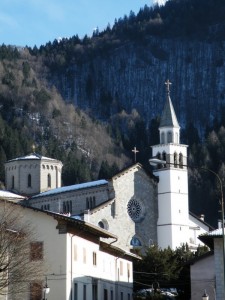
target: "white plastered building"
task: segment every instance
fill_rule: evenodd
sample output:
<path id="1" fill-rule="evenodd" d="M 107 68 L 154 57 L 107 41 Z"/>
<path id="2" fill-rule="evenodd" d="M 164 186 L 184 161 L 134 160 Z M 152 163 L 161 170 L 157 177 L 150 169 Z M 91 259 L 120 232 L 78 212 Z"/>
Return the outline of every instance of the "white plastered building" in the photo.
<path id="1" fill-rule="evenodd" d="M 87 299 L 99 300 L 110 299 L 132 299 L 133 285 L 133 259 L 140 259 L 135 255 L 125 251 L 113 245 L 117 237 L 103 229 L 83 221 L 72 218 L 51 212 L 43 211 L 35 208 L 25 207 L 10 201 L 0 199 L 0 210 L 4 210 L 7 206 L 20 216 L 20 222 L 31 224 L 35 231 L 35 239 L 30 241 L 32 244 L 39 243 L 39 260 L 45 267 L 46 272 L 43 276 L 43 281 L 41 286 L 39 280 L 40 289 L 37 289 L 35 299 L 43 299 L 44 295 L 42 289 L 47 281 L 50 292 L 47 296 L 47 300 L 65 299 L 63 300 Z M 0 296 L 1 300 L 6 300 L 19 299 L 28 300 L 32 299 L 32 287 L 35 282 L 29 282 L 29 278 L 27 278 L 27 291 L 21 294 L 13 295 Z"/>

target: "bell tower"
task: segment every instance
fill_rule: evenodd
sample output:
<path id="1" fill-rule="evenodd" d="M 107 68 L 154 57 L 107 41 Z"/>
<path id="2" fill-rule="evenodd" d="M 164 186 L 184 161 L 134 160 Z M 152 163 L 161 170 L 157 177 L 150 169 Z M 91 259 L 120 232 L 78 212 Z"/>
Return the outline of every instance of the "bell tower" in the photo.
<path id="1" fill-rule="evenodd" d="M 189 220 L 188 189 L 187 155 L 187 145 L 180 144 L 180 128 L 170 96 L 170 87 L 171 83 L 167 79 L 166 84 L 166 102 L 162 114 L 159 128 L 160 140 L 160 144 L 152 146 L 153 158 L 149 160 L 150 164 L 154 164 L 155 168 L 153 174 L 159 178 L 158 189 L 158 215 L 157 230 L 158 246 L 163 249 L 169 247 L 175 249 L 188 242 Z"/>

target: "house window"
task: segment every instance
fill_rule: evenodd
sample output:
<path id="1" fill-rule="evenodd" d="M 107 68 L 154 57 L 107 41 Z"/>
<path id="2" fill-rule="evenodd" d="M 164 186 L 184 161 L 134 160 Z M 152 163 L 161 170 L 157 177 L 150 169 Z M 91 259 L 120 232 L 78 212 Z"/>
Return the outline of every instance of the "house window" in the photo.
<path id="1" fill-rule="evenodd" d="M 131 264 L 127 263 L 127 271 L 128 283 L 130 280 L 130 272 L 131 274 L 130 269 L 130 265 Z"/>
<path id="2" fill-rule="evenodd" d="M 30 245 L 30 260 L 33 261 L 42 260 L 43 258 L 43 242 L 32 242 Z"/>
<path id="3" fill-rule="evenodd" d="M 87 298 L 87 292 L 86 285 L 83 285 L 83 300 L 86 300 Z"/>
<path id="4" fill-rule="evenodd" d="M 96 292 L 98 291 L 97 287 L 97 283 L 95 281 L 92 286 L 92 290 L 93 300 L 97 300 L 98 299 L 97 296 L 98 293 Z"/>
<path id="5" fill-rule="evenodd" d="M 28 182 L 27 183 L 28 187 L 31 187 L 31 174 L 28 174 Z"/>
<path id="6" fill-rule="evenodd" d="M 72 299 L 77 300 L 78 300 L 78 284 L 76 283 L 74 283 L 74 298 Z"/>
<path id="7" fill-rule="evenodd" d="M 96 266 L 97 264 L 97 253 L 95 252 L 93 252 L 93 265 Z"/>
<path id="8" fill-rule="evenodd" d="M 74 261 L 77 261 L 77 245 L 74 245 Z"/>
<path id="9" fill-rule="evenodd" d="M 83 248 L 83 263 L 86 264 L 86 250 L 87 249 Z"/>
<path id="10" fill-rule="evenodd" d="M 42 299 L 42 295 L 43 285 L 39 282 L 32 282 L 30 285 L 30 300 L 38 300 Z"/>
<path id="11" fill-rule="evenodd" d="M 104 300 L 108 300 L 108 293 L 107 289 L 104 289 Z"/>
<path id="12" fill-rule="evenodd" d="M 47 179 L 48 184 L 48 188 L 51 188 L 51 176 L 52 175 L 48 174 Z"/>

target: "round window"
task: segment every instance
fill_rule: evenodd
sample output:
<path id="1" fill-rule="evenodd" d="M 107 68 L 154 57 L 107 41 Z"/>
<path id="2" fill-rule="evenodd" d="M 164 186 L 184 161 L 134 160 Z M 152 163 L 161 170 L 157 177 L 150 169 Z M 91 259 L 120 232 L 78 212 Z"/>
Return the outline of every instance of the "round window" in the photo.
<path id="1" fill-rule="evenodd" d="M 131 218 L 135 221 L 139 220 L 142 214 L 142 207 L 138 200 L 134 199 L 132 199 L 128 202 L 127 209 L 128 213 Z"/>

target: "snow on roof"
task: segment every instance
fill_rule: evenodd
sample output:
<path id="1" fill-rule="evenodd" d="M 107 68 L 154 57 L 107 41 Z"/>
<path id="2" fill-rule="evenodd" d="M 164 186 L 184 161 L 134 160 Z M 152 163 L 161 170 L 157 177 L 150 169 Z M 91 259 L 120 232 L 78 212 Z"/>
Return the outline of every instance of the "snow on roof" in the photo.
<path id="1" fill-rule="evenodd" d="M 102 185 L 108 184 L 108 181 L 104 180 L 97 180 L 99 181 L 95 181 L 78 184 L 69 186 L 62 187 L 50 190 L 34 196 L 30 199 L 37 198 L 52 195 L 61 193 L 68 192 L 81 189 L 89 188 Z"/>
<path id="2" fill-rule="evenodd" d="M 38 154 L 36 153 L 33 153 L 29 154 L 25 156 L 20 157 L 7 161 L 8 162 L 14 161 L 25 160 L 46 160 L 55 161 L 55 159 L 46 157 Z"/>
<path id="3" fill-rule="evenodd" d="M 15 194 L 5 190 L 0 190 L 0 198 L 10 198 L 17 199 L 21 199 L 21 200 L 25 198 L 26 197 L 20 196 L 22 195 Z"/>
<path id="4" fill-rule="evenodd" d="M 223 231 L 222 228 L 217 228 L 219 229 L 216 229 L 207 233 L 207 236 L 222 236 L 223 235 Z"/>

